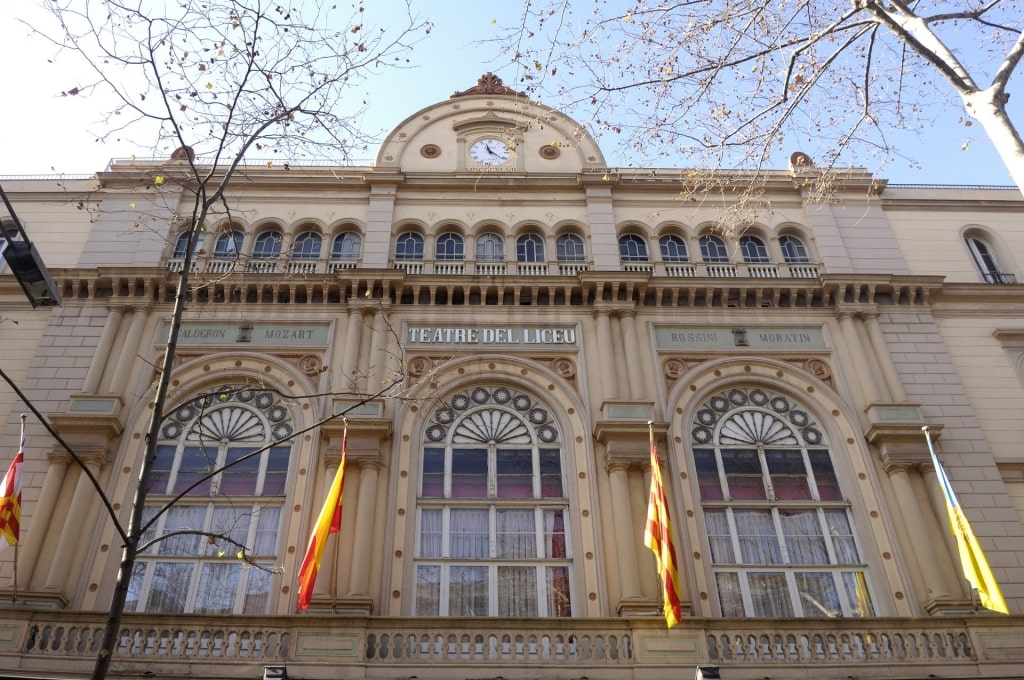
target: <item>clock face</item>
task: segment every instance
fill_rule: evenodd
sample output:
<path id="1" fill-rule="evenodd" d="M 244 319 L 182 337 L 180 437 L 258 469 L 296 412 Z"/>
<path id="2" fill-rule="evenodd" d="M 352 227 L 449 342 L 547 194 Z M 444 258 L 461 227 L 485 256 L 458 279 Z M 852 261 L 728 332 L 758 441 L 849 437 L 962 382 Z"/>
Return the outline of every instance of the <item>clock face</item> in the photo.
<path id="1" fill-rule="evenodd" d="M 501 165 L 509 161 L 511 155 L 511 151 L 506 143 L 500 140 L 492 138 L 486 138 L 475 142 L 470 148 L 470 157 L 477 163 L 484 165 L 494 166 Z"/>

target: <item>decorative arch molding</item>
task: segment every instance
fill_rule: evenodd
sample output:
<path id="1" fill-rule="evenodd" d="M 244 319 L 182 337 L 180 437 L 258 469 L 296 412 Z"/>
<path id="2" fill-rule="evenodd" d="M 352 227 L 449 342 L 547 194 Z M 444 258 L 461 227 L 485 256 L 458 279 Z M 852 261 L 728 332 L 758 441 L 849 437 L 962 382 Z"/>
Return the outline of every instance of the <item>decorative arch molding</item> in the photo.
<path id="1" fill-rule="evenodd" d="M 685 240 L 689 239 L 693 232 L 693 229 L 684 223 L 677 221 L 667 221 L 657 223 L 653 228 L 653 234 L 658 238 L 669 235 L 679 236 Z"/>
<path id="2" fill-rule="evenodd" d="M 366 232 L 366 224 L 360 220 L 347 218 L 332 221 L 326 226 L 323 233 L 332 237 L 348 232 L 353 231 L 365 237 Z"/>
<path id="3" fill-rule="evenodd" d="M 692 471 L 688 448 L 691 437 L 690 429 L 702 404 L 731 385 L 741 385 L 783 395 L 805 409 L 824 431 L 825 439 L 830 442 L 834 462 L 844 489 L 852 501 L 855 523 L 864 538 L 861 548 L 872 557 L 868 563 L 881 565 L 890 587 L 875 588 L 880 602 L 886 592 L 907 591 L 910 586 L 901 567 L 892 560 L 881 560 L 881 554 L 899 554 L 891 537 L 896 535 L 875 468 L 871 463 L 872 456 L 858 422 L 858 414 L 824 383 L 809 373 L 781 360 L 750 357 L 736 357 L 708 361 L 683 374 L 667 396 L 667 412 L 671 413 L 669 447 L 671 462 L 669 468 L 677 473 L 673 478 L 674 492 L 678 498 L 700 498 L 695 474 L 688 474 L 680 480 L 679 471 Z M 689 514 L 683 519 L 688 542 L 700 541 L 704 531 L 698 516 Z M 708 593 L 713 587 L 705 570 L 696 570 L 695 577 L 701 590 Z M 901 607 L 890 599 L 883 607 Z"/>
<path id="4" fill-rule="evenodd" d="M 450 233 L 456 234 L 464 238 L 471 233 L 471 227 L 464 221 L 446 218 L 441 221 L 434 224 L 428 230 L 428 235 L 435 238 L 443 234 Z"/>

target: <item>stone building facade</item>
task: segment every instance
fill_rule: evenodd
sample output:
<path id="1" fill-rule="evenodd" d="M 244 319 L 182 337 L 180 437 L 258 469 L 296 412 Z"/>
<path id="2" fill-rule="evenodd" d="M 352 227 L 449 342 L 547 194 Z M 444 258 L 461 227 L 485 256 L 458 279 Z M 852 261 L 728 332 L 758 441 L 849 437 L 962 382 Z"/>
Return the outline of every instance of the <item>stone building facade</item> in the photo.
<path id="1" fill-rule="evenodd" d="M 734 189 L 752 178 L 723 172 L 714 191 L 688 191 L 685 170 L 607 168 L 600 149 L 579 124 L 484 77 L 477 86 L 410 116 L 386 138 L 372 167 L 249 165 L 229 187 L 227 212 L 210 221 L 190 272 L 190 291 L 149 496 L 153 505 L 183 496 L 168 512 L 149 511 L 151 538 L 188 528 L 223 533 L 247 547 L 249 561 L 236 559 L 232 545 L 179 534 L 142 553 L 111 677 L 259 678 L 266 666 L 285 667 L 290 678 L 663 678 L 714 664 L 725 678 L 930 677 L 1014 678 L 1024 676 L 1024 450 L 1024 289 L 1017 282 L 1024 259 L 1024 202 L 1015 188 L 893 187 L 861 170 L 843 174 L 827 204 L 812 201 L 807 163 L 766 174 L 759 214 L 734 222 Z M 189 203 L 182 162 L 125 160 L 88 179 L 4 179 L 5 188 L 61 289 L 62 307 L 30 310 L 12 276 L 0 275 L 0 367 L 77 452 L 123 523 L 128 516 L 176 282 L 187 254 L 180 219 Z M 0 552 L 0 664 L 11 677 L 87 676 L 117 572 L 121 541 L 88 478 L 34 417 L 28 417 L 20 549 Z M 937 435 L 937 450 L 1010 604 L 1010 617 L 983 611 L 962 578 L 923 427 Z M 653 556 L 643 546 L 649 470 L 649 421 L 662 462 L 680 565 L 685 621 L 665 629 Z M 341 459 L 342 412 L 349 422 L 342 531 L 330 539 L 309 611 L 296 612 L 296 575 L 311 528 Z M 10 462 L 25 405 L 11 389 L 1 389 L 0 411 Z M 267 451 L 210 479 L 206 473 L 264 446 Z"/>

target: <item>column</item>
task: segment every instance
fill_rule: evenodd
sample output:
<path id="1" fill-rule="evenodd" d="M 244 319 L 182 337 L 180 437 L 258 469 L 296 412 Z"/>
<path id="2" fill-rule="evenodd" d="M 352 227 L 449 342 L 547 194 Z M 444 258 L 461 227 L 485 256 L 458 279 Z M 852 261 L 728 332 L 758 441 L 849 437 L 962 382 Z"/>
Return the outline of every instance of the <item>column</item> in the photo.
<path id="1" fill-rule="evenodd" d="M 67 581 L 79 540 L 83 537 L 87 540 L 90 534 L 85 525 L 86 519 L 90 516 L 89 509 L 97 492 L 83 470 L 78 478 L 66 518 L 45 581 L 44 588 L 65 593 L 67 585 Z M 102 457 L 97 455 L 82 456 L 83 461 L 90 472 L 97 478 L 102 467 Z"/>
<path id="2" fill-rule="evenodd" d="M 901 381 L 885 342 L 878 320 L 879 314 L 875 311 L 869 311 L 862 314 L 873 351 L 892 399 L 897 402 L 904 402 L 908 400 Z"/>
<path id="3" fill-rule="evenodd" d="M 880 391 L 872 376 L 872 372 L 868 357 L 858 335 L 854 320 L 855 312 L 843 309 L 836 314 L 843 332 L 844 339 L 854 360 L 854 370 L 860 381 L 866 398 L 869 404 L 880 402 Z"/>
<path id="4" fill-rule="evenodd" d="M 43 583 L 35 583 L 44 575 L 36 572 L 36 563 L 46 538 L 48 529 L 71 458 L 62 448 L 51 452 L 48 457 L 49 463 L 40 494 L 35 506 L 28 536 L 30 540 L 23 543 L 20 553 L 19 573 L 33 576 L 28 585 L 30 589 L 40 589 Z"/>
<path id="5" fill-rule="evenodd" d="M 357 382 L 353 375 L 357 368 L 356 364 L 358 359 L 363 321 L 363 309 L 359 307 L 350 307 L 346 331 L 346 337 L 342 365 L 343 384 L 340 386 L 343 390 L 351 388 Z"/>
<path id="6" fill-rule="evenodd" d="M 605 309 L 595 310 L 597 331 L 597 354 L 601 372 L 602 384 L 604 388 L 604 400 L 613 400 L 618 398 L 618 387 L 615 375 L 615 365 L 612 350 L 613 346 L 610 323 L 609 310 Z"/>
<path id="7" fill-rule="evenodd" d="M 108 316 L 96 348 L 81 390 L 84 394 L 95 394 L 99 388 L 101 379 L 111 353 L 112 347 L 125 309 L 125 305 L 115 305 L 110 308 Z"/>
<path id="8" fill-rule="evenodd" d="M 622 600 L 639 598 L 641 593 L 636 554 L 641 543 L 634 532 L 628 486 L 628 476 L 629 462 L 609 462 L 606 467 L 609 473 L 612 502 L 611 510 L 616 546 L 616 552 Z"/>
<path id="9" fill-rule="evenodd" d="M 149 311 L 148 307 L 135 307 L 133 313 L 125 340 L 118 357 L 115 369 L 107 387 L 107 393 L 119 395 L 123 393 L 130 371 L 136 361 L 136 356 L 140 346 L 142 335 L 148 316 Z"/>
<path id="10" fill-rule="evenodd" d="M 627 310 L 620 313 L 620 321 L 622 329 L 624 347 L 627 364 L 627 375 L 629 387 L 629 399 L 638 400 L 644 398 L 644 378 L 640 362 L 640 353 L 635 318 L 636 314 L 635 310 Z"/>
<path id="11" fill-rule="evenodd" d="M 885 469 L 892 483 L 899 510 L 909 536 L 916 563 L 920 568 L 929 600 L 935 600 L 949 597 L 938 569 L 937 557 L 929 538 L 930 534 L 922 521 L 921 509 L 915 501 L 916 497 L 910 482 L 906 465 L 888 464 Z"/>
<path id="12" fill-rule="evenodd" d="M 365 389 L 367 394 L 377 394 L 382 388 L 385 373 L 387 334 L 387 324 L 384 310 L 379 308 L 374 312 L 370 358 L 370 364 L 367 371 L 367 382 Z"/>
<path id="13" fill-rule="evenodd" d="M 356 509 L 356 524 L 353 539 L 356 550 L 352 560 L 349 594 L 355 596 L 367 596 L 369 588 L 369 569 L 373 551 L 369 548 L 373 544 L 372 535 L 375 517 L 378 472 L 381 466 L 377 460 L 359 460 L 360 476 Z"/>

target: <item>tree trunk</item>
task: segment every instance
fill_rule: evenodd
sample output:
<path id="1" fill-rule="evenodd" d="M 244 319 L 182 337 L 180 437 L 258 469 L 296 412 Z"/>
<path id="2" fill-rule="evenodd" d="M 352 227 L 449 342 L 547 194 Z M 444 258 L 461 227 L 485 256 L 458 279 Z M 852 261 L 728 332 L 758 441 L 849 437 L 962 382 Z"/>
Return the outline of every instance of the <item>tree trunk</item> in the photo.
<path id="1" fill-rule="evenodd" d="M 981 125 L 1006 166 L 1011 177 L 1020 191 L 1024 194 L 1024 145 L 1018 132 L 1006 112 L 1005 102 L 996 100 L 993 90 L 989 89 L 960 94 L 967 113 Z"/>

